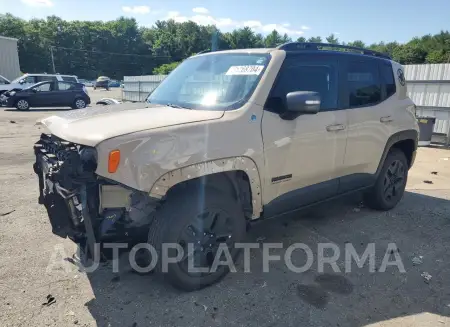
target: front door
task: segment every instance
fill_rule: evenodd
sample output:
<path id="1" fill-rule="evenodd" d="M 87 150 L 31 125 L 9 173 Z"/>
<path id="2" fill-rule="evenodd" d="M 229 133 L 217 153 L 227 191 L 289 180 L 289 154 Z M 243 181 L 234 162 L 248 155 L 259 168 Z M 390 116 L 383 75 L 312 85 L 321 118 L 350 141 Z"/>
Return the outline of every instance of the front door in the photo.
<path id="1" fill-rule="evenodd" d="M 262 130 L 265 158 L 265 175 L 263 199 L 265 206 L 265 216 L 271 216 L 328 198 L 337 194 L 338 187 L 343 165 L 347 136 L 347 119 L 345 110 L 338 110 L 339 106 L 338 98 L 339 86 L 338 62 L 335 56 L 324 54 L 304 54 L 287 55 L 266 104 L 262 121 Z M 319 93 L 321 98 L 321 108 L 317 114 L 309 115 L 301 115 L 292 120 L 285 120 L 280 117 L 279 113 L 285 110 L 286 97 L 287 93 L 296 91 L 314 91 Z"/>
<path id="2" fill-rule="evenodd" d="M 33 88 L 34 92 L 30 97 L 30 105 L 38 107 L 50 107 L 54 105 L 57 99 L 57 92 L 55 92 L 55 82 L 51 81 L 45 82 L 37 85 Z"/>

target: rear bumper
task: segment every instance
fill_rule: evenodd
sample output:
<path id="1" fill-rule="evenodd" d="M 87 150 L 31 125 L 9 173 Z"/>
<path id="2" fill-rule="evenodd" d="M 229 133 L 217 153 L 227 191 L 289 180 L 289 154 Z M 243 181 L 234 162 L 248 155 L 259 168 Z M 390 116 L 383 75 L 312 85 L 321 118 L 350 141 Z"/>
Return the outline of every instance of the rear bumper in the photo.
<path id="1" fill-rule="evenodd" d="M 109 86 L 109 82 L 96 82 L 94 85 L 95 87 L 108 88 Z"/>

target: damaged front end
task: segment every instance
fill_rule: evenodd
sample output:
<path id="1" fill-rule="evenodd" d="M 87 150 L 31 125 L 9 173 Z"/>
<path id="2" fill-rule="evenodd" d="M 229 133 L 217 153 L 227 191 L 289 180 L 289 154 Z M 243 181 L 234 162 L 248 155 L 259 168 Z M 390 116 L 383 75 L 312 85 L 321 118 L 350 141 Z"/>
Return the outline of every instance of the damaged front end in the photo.
<path id="1" fill-rule="evenodd" d="M 97 166 L 97 153 L 95 148 L 87 146 L 80 145 L 60 139 L 54 135 L 42 134 L 40 140 L 33 146 L 36 158 L 33 168 L 39 179 L 39 204 L 43 204 L 47 210 L 53 233 L 63 238 L 67 237 L 81 245 L 87 244 L 89 251 L 93 254 L 94 244 L 108 242 L 122 242 L 131 244 L 146 240 L 152 214 L 158 204 L 157 200 L 150 198 L 147 193 L 131 189 L 100 177 L 95 173 Z"/>

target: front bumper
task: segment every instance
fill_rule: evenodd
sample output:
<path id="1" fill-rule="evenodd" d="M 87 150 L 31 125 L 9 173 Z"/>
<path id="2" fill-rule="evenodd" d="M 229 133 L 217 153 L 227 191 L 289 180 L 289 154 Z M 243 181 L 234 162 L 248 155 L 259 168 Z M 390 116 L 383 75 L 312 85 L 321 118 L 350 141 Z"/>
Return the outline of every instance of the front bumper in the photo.
<path id="1" fill-rule="evenodd" d="M 144 192 L 130 190 L 95 175 L 96 165 L 96 152 L 94 148 L 86 147 L 62 140 L 52 135 L 42 134 L 40 140 L 33 146 L 36 159 L 33 168 L 39 179 L 39 204 L 43 204 L 46 208 L 53 233 L 63 238 L 68 238 L 81 245 L 86 244 L 90 253 L 95 254 L 95 243 L 118 242 L 131 244 L 147 240 L 149 221 L 157 203 Z"/>
<path id="2" fill-rule="evenodd" d="M 52 228 L 54 234 L 64 238 L 68 237 L 75 241 L 82 239 L 90 232 L 87 227 L 95 220 L 96 206 L 98 209 L 98 189 L 96 177 L 94 172 L 84 171 L 80 168 L 83 166 L 79 153 L 79 150 L 75 144 L 58 140 L 53 137 L 46 134 L 42 134 L 40 139 L 34 146 L 36 161 L 33 166 L 34 172 L 38 175 L 39 181 L 39 197 L 38 202 L 46 207 Z"/>
<path id="3" fill-rule="evenodd" d="M 1 95 L 0 98 L 0 106 L 5 107 L 13 107 L 13 101 L 12 97 L 4 96 L 6 95 Z"/>

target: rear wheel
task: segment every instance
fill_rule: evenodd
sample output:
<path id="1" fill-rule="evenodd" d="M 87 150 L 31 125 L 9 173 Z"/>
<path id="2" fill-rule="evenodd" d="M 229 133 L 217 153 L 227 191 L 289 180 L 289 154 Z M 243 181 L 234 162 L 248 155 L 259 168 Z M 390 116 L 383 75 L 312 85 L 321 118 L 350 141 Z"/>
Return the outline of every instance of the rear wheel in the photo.
<path id="1" fill-rule="evenodd" d="M 16 105 L 15 105 L 18 110 L 29 110 L 30 108 L 30 106 L 28 101 L 24 99 L 19 99 L 16 103 Z"/>
<path id="2" fill-rule="evenodd" d="M 408 162 L 404 153 L 398 149 L 391 149 L 386 158 L 377 180 L 372 190 L 365 195 L 365 201 L 368 207 L 378 210 L 390 210 L 396 206 L 403 196 L 407 181 L 408 171 Z"/>
<path id="3" fill-rule="evenodd" d="M 76 98 L 78 99 L 75 99 L 73 104 L 72 107 L 74 109 L 81 109 L 86 107 L 86 102 L 85 100 L 81 98 Z"/>
<path id="4" fill-rule="evenodd" d="M 221 280 L 229 271 L 230 267 L 221 265 L 215 271 L 203 272 L 192 271 L 191 267 L 203 267 L 209 270 L 212 266 L 220 244 L 225 244 L 234 261 L 237 257 L 240 251 L 234 247 L 235 243 L 243 241 L 246 233 L 246 222 L 243 210 L 238 201 L 228 194 L 212 189 L 207 188 L 200 191 L 194 189 L 170 196 L 162 208 L 157 212 L 149 233 L 149 243 L 154 246 L 158 253 L 158 261 L 157 270 L 163 274 L 167 281 L 177 288 L 188 291 L 204 288 Z M 162 243 L 178 244 L 183 250 L 183 256 L 179 262 L 168 264 L 166 272 L 161 270 Z M 223 255 L 215 260 L 223 260 L 227 258 Z"/>

